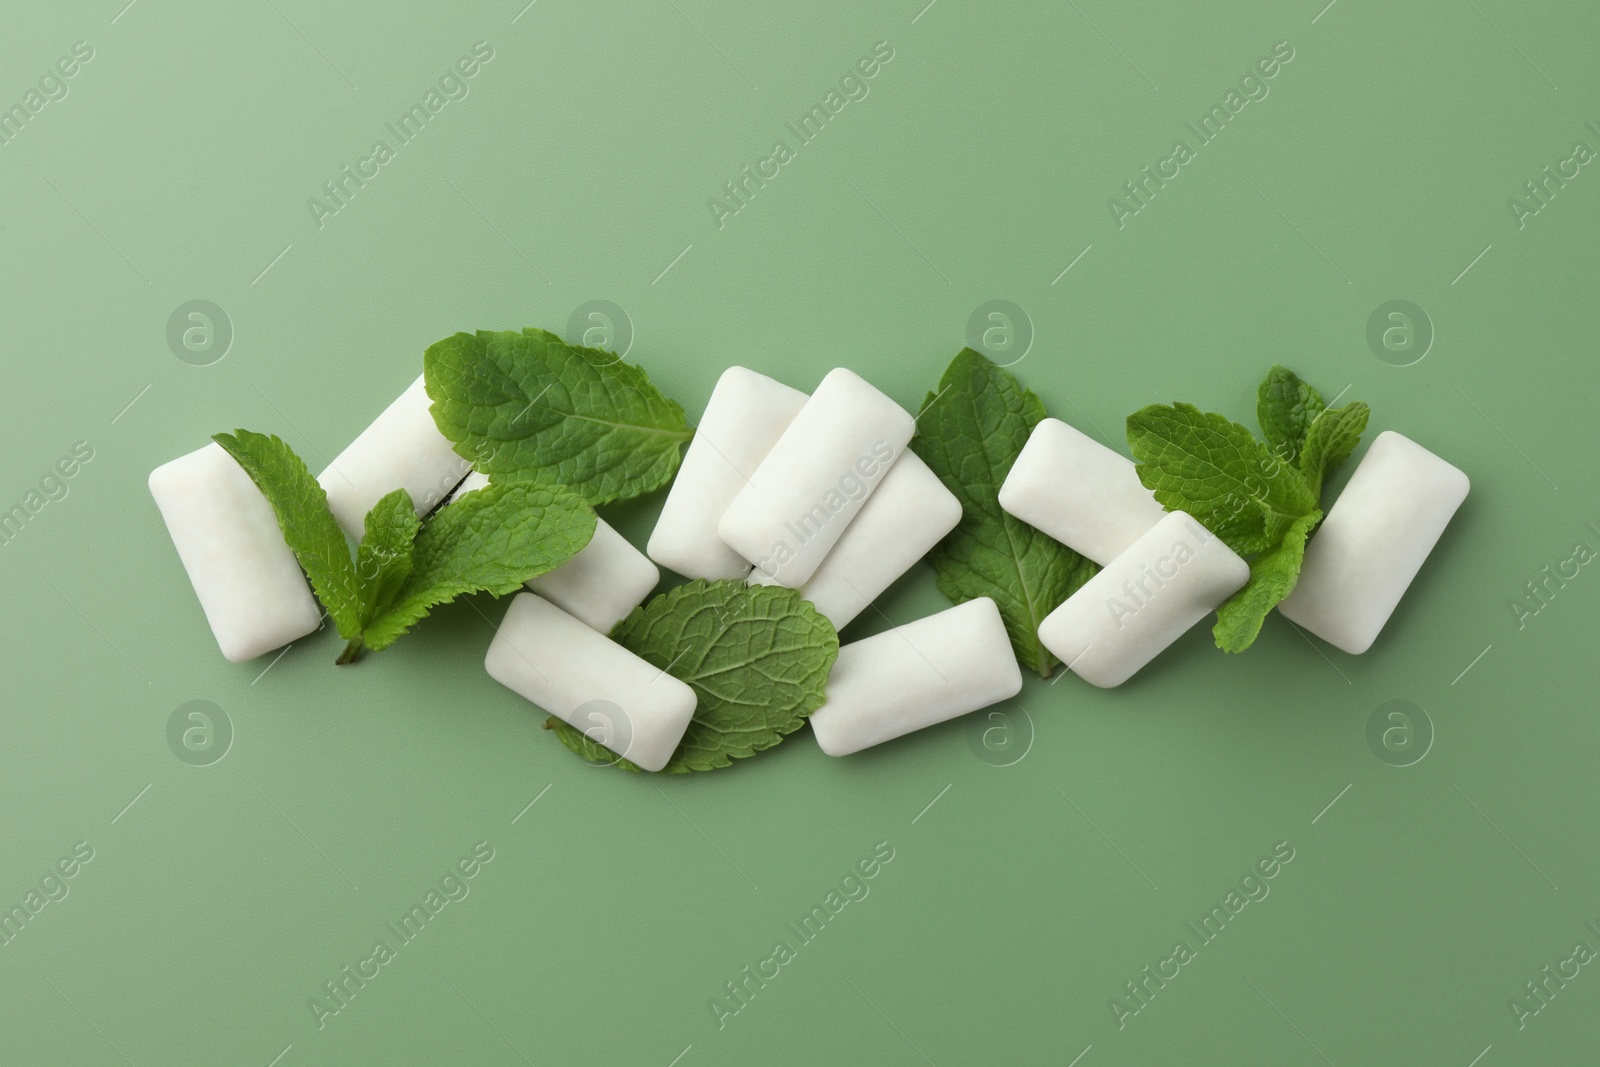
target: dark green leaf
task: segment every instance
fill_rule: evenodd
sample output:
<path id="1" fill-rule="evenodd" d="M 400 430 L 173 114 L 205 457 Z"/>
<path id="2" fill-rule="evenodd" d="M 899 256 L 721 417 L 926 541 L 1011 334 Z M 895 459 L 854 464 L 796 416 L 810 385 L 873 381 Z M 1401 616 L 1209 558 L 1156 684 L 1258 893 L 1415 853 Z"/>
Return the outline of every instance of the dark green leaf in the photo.
<path id="1" fill-rule="evenodd" d="M 838 638 L 833 626 L 794 590 L 779 586 L 748 586 L 744 582 L 695 580 L 656 597 L 633 612 L 613 629 L 613 640 L 694 689 L 698 705 L 684 738 L 661 773 L 681 773 L 716 769 L 776 745 L 796 729 L 825 699 L 824 687 L 838 652 Z M 591 762 L 612 763 L 629 770 L 639 770 L 572 727 L 558 720 L 547 724 L 567 747 Z"/>
<path id="2" fill-rule="evenodd" d="M 963 511 L 961 522 L 929 555 L 940 590 L 957 604 L 980 597 L 992 597 L 998 606 L 1020 663 L 1047 678 L 1057 662 L 1037 638 L 1042 619 L 1099 570 L 1096 564 L 999 508 L 998 491 L 1034 426 L 1046 415 L 1042 402 L 1009 372 L 972 349 L 963 349 L 947 368 L 936 391 L 928 394 L 911 446 L 961 502 Z"/>

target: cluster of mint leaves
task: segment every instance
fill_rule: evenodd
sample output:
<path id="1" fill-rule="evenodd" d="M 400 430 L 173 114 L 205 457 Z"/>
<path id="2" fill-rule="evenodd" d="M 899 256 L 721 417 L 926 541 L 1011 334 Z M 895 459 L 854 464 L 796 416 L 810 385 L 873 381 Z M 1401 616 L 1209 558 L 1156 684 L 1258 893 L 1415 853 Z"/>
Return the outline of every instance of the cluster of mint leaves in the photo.
<path id="1" fill-rule="evenodd" d="M 427 348 L 423 362 L 436 426 L 491 484 L 419 518 L 408 492 L 396 489 L 371 508 L 354 552 L 305 463 L 279 438 L 243 430 L 214 436 L 264 493 L 292 550 L 347 646 L 337 662 L 387 647 L 436 606 L 468 593 L 507 594 L 570 560 L 594 536 L 594 505 L 622 502 L 669 484 L 692 432 L 680 407 L 613 352 L 569 344 L 546 330 L 514 331 L 458 333 Z M 1363 402 L 1329 409 L 1319 393 L 1288 369 L 1275 365 L 1257 391 L 1263 442 L 1238 423 L 1183 403 L 1147 406 L 1129 417 L 1127 427 L 1139 477 L 1165 508 L 1189 512 L 1251 564 L 1249 583 L 1218 609 L 1217 646 L 1235 653 L 1253 644 L 1265 617 L 1294 588 L 1308 539 L 1323 515 L 1319 502 L 1325 478 L 1352 455 L 1370 415 Z M 792 588 L 692 580 L 642 604 L 612 630 L 611 639 L 695 689 L 697 712 L 664 774 L 718 769 L 780 743 L 820 706 L 840 642 L 832 624 Z M 996 601 L 1020 663 L 1047 678 L 1059 663 L 1037 638 L 1044 617 L 1098 572 L 1098 565 L 999 508 L 998 490 L 1046 409 L 1011 373 L 970 348 L 960 351 L 926 399 L 910 446 L 962 503 L 962 521 L 929 554 L 940 590 L 958 604 L 982 596 Z M 590 762 L 640 770 L 585 731 L 552 716 L 546 723 L 563 745 Z"/>
<path id="2" fill-rule="evenodd" d="M 457 333 L 428 347 L 424 359 L 425 382 L 435 423 L 457 451 L 496 485 L 559 483 L 593 505 L 621 502 L 661 488 L 671 481 L 681 460 L 681 446 L 693 436 L 681 406 L 659 392 L 640 368 L 624 363 L 615 353 L 568 343 L 547 331 L 528 328 L 521 331 Z M 698 699 L 694 718 L 663 773 L 714 770 L 769 748 L 797 729 L 824 700 L 824 686 L 839 648 L 833 625 L 793 589 L 694 580 L 649 600 L 616 625 L 609 636 L 623 647 L 692 687 Z M 565 746 L 589 762 L 640 770 L 602 744 L 611 738 L 603 722 L 582 730 L 552 716 L 546 725 Z"/>
<path id="3" fill-rule="evenodd" d="M 422 519 L 403 488 L 384 496 L 365 516 L 363 536 L 353 552 L 329 507 L 326 494 L 303 462 L 281 438 L 241 430 L 213 437 L 244 468 L 272 506 L 282 532 L 346 646 L 337 663 L 352 663 L 364 649 L 383 650 L 438 605 L 470 592 L 502 596 L 565 563 L 589 543 L 596 526 L 592 505 L 635 497 L 669 482 L 679 462 L 679 444 L 691 436 L 682 408 L 652 385 L 643 371 L 609 352 L 569 345 L 545 331 L 458 334 L 429 347 L 423 361 L 435 422 L 461 454 L 492 479 L 489 487 L 461 496 Z"/>
<path id="4" fill-rule="evenodd" d="M 929 553 L 939 589 L 957 604 L 987 596 L 996 602 L 1020 664 L 1046 678 L 1059 662 L 1039 640 L 1038 629 L 1045 616 L 1098 572 L 1098 565 L 999 508 L 998 492 L 1033 429 L 1046 415 L 1043 402 L 1006 370 L 969 347 L 956 356 L 924 403 L 910 446 L 962 503 L 962 517 L 955 529 Z"/>
<path id="5" fill-rule="evenodd" d="M 1150 405 L 1127 417 L 1127 434 L 1141 481 L 1167 510 L 1188 512 L 1251 565 L 1248 583 L 1220 607 L 1213 634 L 1217 647 L 1235 654 L 1251 647 L 1270 611 L 1294 589 L 1304 558 L 1306 542 L 1324 515 L 1319 503 L 1326 478 L 1350 457 L 1365 430 L 1371 411 L 1360 401 L 1329 409 L 1319 392 L 1288 369 L 1274 365 L 1258 388 L 1257 417 L 1265 440 L 1258 440 L 1247 427 L 1189 404 Z"/>
<path id="6" fill-rule="evenodd" d="M 407 491 L 399 488 L 379 500 L 365 517 L 364 534 L 354 553 L 328 505 L 326 494 L 299 456 L 278 437 L 242 430 L 213 437 L 246 471 L 270 503 L 286 540 L 346 646 L 337 663 L 352 663 L 364 648 L 382 651 L 437 606 L 472 591 L 503 595 L 566 562 L 587 544 L 595 531 L 596 517 L 586 501 L 559 485 L 492 485 L 447 504 L 422 522 Z"/>
<path id="7" fill-rule="evenodd" d="M 1319 392 L 1287 368 L 1274 365 L 1258 388 L 1257 415 L 1265 441 L 1225 417 L 1182 403 L 1146 406 L 1127 419 L 1127 433 L 1141 481 L 1166 509 L 1187 511 L 1251 564 L 1249 582 L 1219 608 L 1213 636 L 1219 648 L 1240 653 L 1254 642 L 1268 613 L 1294 589 L 1308 539 L 1323 516 L 1319 501 L 1326 478 L 1350 457 L 1367 425 L 1370 408 L 1360 401 L 1329 409 Z M 1046 413 L 1042 402 L 1007 370 L 970 348 L 958 353 L 926 400 L 911 446 L 962 503 L 962 521 L 929 555 L 939 589 L 957 604 L 985 595 L 997 603 L 1020 664 L 1048 678 L 1058 662 L 1037 638 L 1041 620 L 1098 572 L 1098 565 L 999 508 L 998 491 L 1033 429 Z"/>
<path id="8" fill-rule="evenodd" d="M 457 333 L 426 348 L 423 372 L 435 425 L 490 483 L 419 519 L 409 494 L 401 488 L 383 497 L 365 517 L 364 535 L 353 550 L 330 510 L 325 492 L 293 450 L 277 437 L 241 430 L 213 438 L 243 467 L 270 502 L 286 540 L 347 646 L 337 662 L 350 663 L 365 649 L 383 650 L 436 606 L 467 593 L 509 594 L 567 562 L 590 541 L 596 527 L 595 505 L 624 502 L 669 484 L 692 432 L 681 406 L 656 389 L 643 370 L 608 351 L 570 344 L 545 330 Z M 666 773 L 717 769 L 776 745 L 824 702 L 824 686 L 838 652 L 838 635 L 829 621 L 792 589 L 700 581 L 678 587 L 643 604 L 613 629 L 611 639 L 695 689 L 697 711 Z M 547 725 L 567 747 L 590 760 L 639 769 L 603 747 L 596 738 L 553 717 Z"/>

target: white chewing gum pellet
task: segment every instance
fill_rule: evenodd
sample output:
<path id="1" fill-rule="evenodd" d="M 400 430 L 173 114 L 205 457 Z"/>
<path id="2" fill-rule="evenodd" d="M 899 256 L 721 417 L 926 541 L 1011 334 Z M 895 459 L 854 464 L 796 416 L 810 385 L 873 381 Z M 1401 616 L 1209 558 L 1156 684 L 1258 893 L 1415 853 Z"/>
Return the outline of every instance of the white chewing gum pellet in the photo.
<path id="1" fill-rule="evenodd" d="M 797 589 L 808 581 L 912 436 L 915 421 L 904 409 L 851 371 L 839 367 L 828 373 L 721 517 L 717 529 L 723 541 L 781 584 Z"/>
<path id="2" fill-rule="evenodd" d="M 997 606 L 990 598 L 978 598 L 936 614 L 841 647 L 825 689 L 825 703 L 809 717 L 819 747 L 828 755 L 840 757 L 1016 696 L 1022 686 L 1022 676 Z"/>
<path id="3" fill-rule="evenodd" d="M 1468 493 L 1470 480 L 1462 471 L 1401 434 L 1388 430 L 1377 436 L 1308 545 L 1296 587 L 1278 606 L 1284 617 L 1348 653 L 1361 654 L 1371 646 Z"/>
<path id="4" fill-rule="evenodd" d="M 908 450 L 899 457 L 810 579 L 800 589 L 801 594 L 840 631 L 956 526 L 963 514 L 960 502 L 921 459 Z M 757 569 L 751 576 L 751 584 L 777 584 L 776 580 Z"/>
<path id="5" fill-rule="evenodd" d="M 691 688 L 540 597 L 521 592 L 512 601 L 486 655 L 485 667 L 492 678 L 648 771 L 658 771 L 668 762 L 692 719 L 698 700 Z M 590 732 L 597 726 L 604 728 L 603 737 Z"/>
<path id="6" fill-rule="evenodd" d="M 1249 581 L 1249 565 L 1187 513 L 1170 512 L 1044 619 L 1039 628 L 1039 640 L 1072 671 L 1095 686 L 1114 687 L 1124 682 Z"/>
<path id="7" fill-rule="evenodd" d="M 570 560 L 559 567 L 526 583 L 527 587 L 601 633 L 607 633 L 644 600 L 659 582 L 660 572 L 653 563 L 604 520 L 598 520 L 592 540 Z"/>
<path id="8" fill-rule="evenodd" d="M 555 569 L 525 583 L 527 588 L 601 633 L 607 633 L 644 600 L 659 582 L 660 574 L 655 565 L 603 519 L 597 519 L 595 532 L 590 542 L 571 559 Z M 490 484 L 487 476 L 475 471 L 468 475 L 446 503 Z"/>
<path id="9" fill-rule="evenodd" d="M 746 368 L 733 366 L 719 377 L 645 548 L 649 559 L 687 577 L 711 580 L 744 578 L 752 564 L 717 537 L 718 521 L 806 401 L 806 394 Z"/>
<path id="10" fill-rule="evenodd" d="M 1045 418 L 1036 425 L 998 493 L 1000 508 L 1099 564 L 1107 565 L 1162 519 L 1166 512 L 1139 480 L 1133 462 L 1058 419 Z"/>
<path id="11" fill-rule="evenodd" d="M 243 662 L 313 632 L 320 624 L 321 612 L 294 555 L 286 543 L 271 506 L 249 476 L 220 445 L 213 443 L 154 469 L 149 477 L 149 487 L 223 655 L 232 662 Z"/>
<path id="12" fill-rule="evenodd" d="M 440 503 L 471 469 L 471 463 L 457 454 L 433 421 L 423 376 L 419 378 L 317 476 L 336 518 L 349 535 L 359 540 L 363 533 L 366 513 L 384 496 L 398 488 L 407 489 L 420 517 Z"/>

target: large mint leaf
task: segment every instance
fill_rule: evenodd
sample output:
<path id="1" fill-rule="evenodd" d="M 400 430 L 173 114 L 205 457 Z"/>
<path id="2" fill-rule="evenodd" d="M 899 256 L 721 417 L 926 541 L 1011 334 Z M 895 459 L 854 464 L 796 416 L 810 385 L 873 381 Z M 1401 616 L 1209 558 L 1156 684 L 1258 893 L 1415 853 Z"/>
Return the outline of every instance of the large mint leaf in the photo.
<path id="1" fill-rule="evenodd" d="M 635 497 L 666 485 L 679 465 L 682 444 L 693 436 L 680 405 L 661 394 L 641 369 L 608 352 L 569 344 L 546 331 L 529 328 L 522 331 L 458 333 L 427 348 L 423 365 L 435 423 L 461 454 L 497 482 L 526 481 L 569 486 L 592 505 Z"/>
<path id="2" fill-rule="evenodd" d="M 712 770 L 777 745 L 825 701 L 825 685 L 839 650 L 837 631 L 797 591 L 779 586 L 747 586 L 744 582 L 695 580 L 656 597 L 633 612 L 613 629 L 612 639 L 655 666 L 688 684 L 696 692 L 697 709 L 684 737 L 662 774 Z M 566 746 L 589 761 L 638 770 L 568 724 L 554 718 L 546 724 Z"/>
<path id="3" fill-rule="evenodd" d="M 1057 662 L 1038 639 L 1038 628 L 1044 617 L 1098 571 L 1097 565 L 999 508 L 998 491 L 1035 425 L 1046 415 L 1042 402 L 1010 373 L 970 348 L 959 352 L 926 400 L 911 447 L 962 503 L 961 523 L 929 554 L 940 590 L 958 604 L 986 595 L 996 601 L 1020 663 L 1047 678 Z"/>
<path id="4" fill-rule="evenodd" d="M 287 543 L 310 580 L 312 587 L 342 637 L 354 638 L 362 628 L 360 589 L 346 538 L 328 506 L 326 494 L 299 456 L 278 437 L 240 429 L 233 434 L 218 433 L 212 439 L 228 452 L 249 475 L 271 505 Z"/>
<path id="5" fill-rule="evenodd" d="M 1244 427 L 1218 414 L 1204 412 L 1189 404 L 1150 405 L 1129 416 L 1126 429 L 1141 481 L 1166 509 L 1187 511 L 1242 556 L 1266 549 L 1280 540 L 1291 523 L 1316 507 L 1316 499 L 1298 470 L 1276 456 Z"/>
<path id="6" fill-rule="evenodd" d="M 492 484 L 463 496 L 433 514 L 415 539 L 411 571 L 395 596 L 393 604 L 366 628 L 365 644 L 376 651 L 385 648 L 434 607 L 463 594 L 482 591 L 501 596 L 516 590 L 526 581 L 564 564 L 590 541 L 596 525 L 595 513 L 576 493 L 558 485 Z"/>
<path id="7" fill-rule="evenodd" d="M 1297 463 L 1310 424 L 1324 408 L 1325 404 L 1320 394 L 1291 370 L 1274 364 L 1258 389 L 1257 416 L 1267 443 L 1275 453 L 1290 463 Z"/>

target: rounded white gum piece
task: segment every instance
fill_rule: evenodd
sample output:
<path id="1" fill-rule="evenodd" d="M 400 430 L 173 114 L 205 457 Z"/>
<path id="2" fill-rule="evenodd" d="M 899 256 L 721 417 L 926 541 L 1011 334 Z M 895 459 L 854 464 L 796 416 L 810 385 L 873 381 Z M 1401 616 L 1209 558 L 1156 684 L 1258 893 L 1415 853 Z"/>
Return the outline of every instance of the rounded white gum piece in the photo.
<path id="1" fill-rule="evenodd" d="M 687 577 L 711 580 L 744 578 L 752 568 L 750 562 L 723 542 L 716 533 L 719 520 L 806 401 L 806 394 L 744 367 L 734 366 L 724 371 L 713 390 L 648 541 L 645 554 L 656 563 Z"/>
<path id="2" fill-rule="evenodd" d="M 1010 698 L 1020 691 L 1023 679 L 995 601 L 983 597 L 841 647 L 825 690 L 825 703 L 809 717 L 818 745 L 830 756 L 843 756 Z"/>
<path id="3" fill-rule="evenodd" d="M 497 681 L 646 770 L 658 771 L 667 764 L 691 722 L 697 701 L 694 690 L 547 601 L 529 592 L 515 595 L 485 657 L 486 672 Z M 606 732 L 597 738 L 591 730 L 599 724 Z"/>
<path id="4" fill-rule="evenodd" d="M 322 614 L 295 557 L 285 540 L 270 504 L 242 467 L 218 444 L 214 443 L 160 466 L 150 473 L 148 485 L 223 655 L 232 662 L 246 661 L 317 630 Z"/>
<path id="5" fill-rule="evenodd" d="M 1248 582 L 1249 565 L 1190 515 L 1177 510 L 1166 515 L 1044 619 L 1039 628 L 1039 640 L 1072 671 L 1097 687 L 1119 686 Z"/>
<path id="6" fill-rule="evenodd" d="M 642 603 L 659 582 L 660 574 L 656 566 L 604 520 L 597 519 L 595 532 L 590 542 L 571 559 L 557 568 L 526 583 L 527 589 L 545 598 L 599 632 L 606 633 Z"/>
<path id="7" fill-rule="evenodd" d="M 888 397 L 848 369 L 837 368 L 827 374 L 720 518 L 717 528 L 720 539 L 780 584 L 796 589 L 808 581 L 907 444 L 915 428 L 912 416 Z"/>
<path id="8" fill-rule="evenodd" d="M 1470 480 L 1461 470 L 1399 433 L 1387 430 L 1377 436 L 1310 541 L 1295 589 L 1277 607 L 1284 617 L 1349 654 L 1361 654 L 1371 646 L 1468 493 Z"/>
<path id="9" fill-rule="evenodd" d="M 1099 564 L 1106 566 L 1161 520 L 1167 513 L 1139 479 L 1133 462 L 1058 419 L 1046 418 L 1037 423 L 1003 483 L 997 498 L 1002 509 Z"/>
<path id="10" fill-rule="evenodd" d="M 598 519 L 591 541 L 566 563 L 525 583 L 527 588 L 601 633 L 607 633 L 641 603 L 659 583 L 660 573 L 655 565 L 603 519 Z M 488 477 L 474 470 L 447 500 L 447 504 L 489 484 Z"/>
<path id="11" fill-rule="evenodd" d="M 840 631 L 959 524 L 962 513 L 960 502 L 918 456 L 908 450 L 901 454 L 813 575 L 798 591 Z M 751 574 L 751 584 L 779 584 L 758 569 Z"/>
<path id="12" fill-rule="evenodd" d="M 420 517 L 427 514 L 453 490 L 472 467 L 469 461 L 456 454 L 449 440 L 439 431 L 433 419 L 423 377 L 419 377 L 317 476 L 328 497 L 329 504 L 342 528 L 357 541 L 363 536 L 366 513 L 384 496 L 398 488 L 406 488 Z"/>

